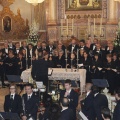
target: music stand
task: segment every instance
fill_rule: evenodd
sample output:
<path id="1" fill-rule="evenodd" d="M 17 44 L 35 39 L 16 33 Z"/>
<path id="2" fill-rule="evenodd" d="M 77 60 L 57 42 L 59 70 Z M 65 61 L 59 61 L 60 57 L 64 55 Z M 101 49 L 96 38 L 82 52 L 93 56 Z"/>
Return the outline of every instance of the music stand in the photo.
<path id="1" fill-rule="evenodd" d="M 1 116 L 0 120 L 21 120 L 18 115 L 17 113 L 4 112 L 0 112 L 0 116 Z"/>
<path id="2" fill-rule="evenodd" d="M 24 88 L 25 83 L 24 85 L 23 82 L 20 76 L 18 75 L 7 75 L 8 81 L 9 82 L 11 83 L 12 82 L 16 84 L 16 85 L 20 87 L 20 91 L 21 90 L 19 94 L 21 94 L 21 93 Z"/>
<path id="3" fill-rule="evenodd" d="M 94 85 L 95 85 L 102 88 L 106 88 L 110 86 L 109 85 L 107 79 L 92 79 L 93 86 Z"/>
<path id="4" fill-rule="evenodd" d="M 22 82 L 22 80 L 19 75 L 7 75 L 8 81 L 11 82 Z"/>

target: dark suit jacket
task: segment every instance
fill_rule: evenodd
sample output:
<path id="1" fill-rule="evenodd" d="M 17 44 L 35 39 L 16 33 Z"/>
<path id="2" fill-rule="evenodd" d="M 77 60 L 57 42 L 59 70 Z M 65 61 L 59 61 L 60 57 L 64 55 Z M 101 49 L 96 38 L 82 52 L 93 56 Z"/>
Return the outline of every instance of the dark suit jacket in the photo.
<path id="1" fill-rule="evenodd" d="M 96 47 L 94 43 L 93 42 L 90 46 L 90 50 L 94 50 L 93 47 L 94 49 L 94 45 L 96 49 Z"/>
<path id="2" fill-rule="evenodd" d="M 68 108 L 68 109 L 62 111 L 59 119 L 57 120 L 74 120 L 73 113 L 73 111 L 72 110 Z"/>
<path id="3" fill-rule="evenodd" d="M 117 104 L 114 110 L 113 116 L 113 120 L 120 120 L 120 99 L 117 103 Z"/>
<path id="4" fill-rule="evenodd" d="M 48 76 L 48 66 L 49 66 L 48 62 L 43 59 L 41 59 L 34 61 L 34 62 L 32 66 L 32 72 L 31 73 L 33 78 L 35 78 L 36 75 L 36 80 L 38 77 L 38 80 L 40 76 Z"/>
<path id="5" fill-rule="evenodd" d="M 72 89 L 69 96 L 68 95 L 68 99 L 70 99 L 69 106 L 69 108 L 73 110 L 74 116 L 75 119 L 76 113 L 76 108 L 78 104 L 78 96 L 77 92 L 76 92 Z M 64 97 L 66 90 L 62 90 L 60 94 L 60 99 L 62 99 Z"/>
<path id="6" fill-rule="evenodd" d="M 82 101 L 81 100 L 82 107 L 82 111 L 89 120 L 95 120 L 94 109 L 93 100 L 94 102 L 94 96 L 91 91 L 88 96 Z"/>
<path id="7" fill-rule="evenodd" d="M 22 110 L 22 103 L 21 96 L 20 96 L 16 94 L 15 95 L 14 100 L 12 100 L 10 99 L 10 95 L 6 95 L 5 97 L 4 106 L 4 111 L 6 112 L 10 112 L 10 111 L 14 113 L 18 113 L 20 116 L 20 114 Z"/>
<path id="8" fill-rule="evenodd" d="M 97 119 L 98 120 L 102 120 L 101 109 L 104 107 L 108 107 L 108 101 L 106 96 L 102 94 L 98 93 L 100 94 L 97 94 L 94 98 L 94 102 L 93 100 L 94 104 L 95 116 Z"/>
<path id="9" fill-rule="evenodd" d="M 73 109 L 77 109 L 76 108 L 78 104 L 78 96 L 77 92 L 76 92 L 72 89 L 70 93 L 70 96 L 68 96 L 68 99 L 70 99 L 69 108 Z M 66 90 L 62 90 L 60 94 L 60 99 L 62 99 L 64 97 Z"/>
<path id="10" fill-rule="evenodd" d="M 76 44 L 73 50 L 73 52 L 77 52 L 77 49 L 79 49 L 79 46 L 77 45 Z M 68 51 L 71 52 L 72 50 L 72 45 L 69 45 L 68 47 Z"/>
<path id="11" fill-rule="evenodd" d="M 50 55 L 53 51 L 54 50 L 57 48 L 54 46 L 53 45 L 52 50 L 50 50 L 49 44 L 46 48 L 47 51 Z"/>
<path id="12" fill-rule="evenodd" d="M 22 96 L 22 100 L 24 97 L 25 109 L 25 113 L 27 117 L 28 118 L 32 117 L 36 120 L 37 118 L 37 114 L 39 102 L 39 98 L 33 94 L 32 95 L 30 99 L 28 100 L 27 96 L 28 98 L 27 94 L 25 94 Z M 22 111 L 22 115 L 24 113 L 23 109 Z"/>

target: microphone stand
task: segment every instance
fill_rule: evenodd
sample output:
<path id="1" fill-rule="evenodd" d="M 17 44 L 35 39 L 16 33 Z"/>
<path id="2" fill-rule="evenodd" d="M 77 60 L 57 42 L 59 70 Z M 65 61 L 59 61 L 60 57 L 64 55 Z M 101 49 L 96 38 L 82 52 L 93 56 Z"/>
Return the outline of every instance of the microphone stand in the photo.
<path id="1" fill-rule="evenodd" d="M 79 59 L 79 52 L 78 54 L 79 50 L 78 48 L 77 51 L 77 73 L 79 71 L 78 67 Z"/>

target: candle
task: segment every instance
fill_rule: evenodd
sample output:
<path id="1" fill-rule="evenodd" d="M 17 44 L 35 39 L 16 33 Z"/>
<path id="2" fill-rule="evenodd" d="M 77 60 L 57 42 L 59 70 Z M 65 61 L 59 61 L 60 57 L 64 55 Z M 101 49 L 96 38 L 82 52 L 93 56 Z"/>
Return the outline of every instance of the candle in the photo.
<path id="1" fill-rule="evenodd" d="M 69 0 L 68 1 L 68 9 L 69 7 Z"/>
<path id="2" fill-rule="evenodd" d="M 67 20 L 67 37 L 68 35 L 68 18 Z"/>
<path id="3" fill-rule="evenodd" d="M 21 40 L 20 42 L 20 48 L 21 46 Z"/>
<path id="4" fill-rule="evenodd" d="M 103 33 L 101 32 L 102 30 L 102 20 L 103 14 L 101 15 L 100 26 L 100 35 Z"/>
<path id="5" fill-rule="evenodd" d="M 88 34 L 90 34 L 90 18 L 88 16 Z"/>
<path id="6" fill-rule="evenodd" d="M 74 19 L 72 19 L 72 35 L 75 35 L 73 34 L 74 30 Z"/>
<path id="7" fill-rule="evenodd" d="M 94 19 L 94 36 L 95 34 L 95 17 Z"/>

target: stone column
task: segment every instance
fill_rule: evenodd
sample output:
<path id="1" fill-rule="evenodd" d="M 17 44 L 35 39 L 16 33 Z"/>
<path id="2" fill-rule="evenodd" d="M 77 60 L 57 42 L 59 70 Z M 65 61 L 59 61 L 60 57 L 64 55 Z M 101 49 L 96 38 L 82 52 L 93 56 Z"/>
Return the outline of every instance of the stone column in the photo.
<path id="1" fill-rule="evenodd" d="M 56 24 L 57 22 L 57 0 L 49 0 L 49 11 L 48 24 Z"/>
<path id="2" fill-rule="evenodd" d="M 108 3 L 109 1 L 108 6 L 109 4 L 108 15 L 108 19 L 109 19 L 108 23 L 114 23 L 112 24 L 116 23 L 117 17 L 117 10 L 118 12 L 117 2 L 116 2 L 113 0 L 109 0 Z"/>

